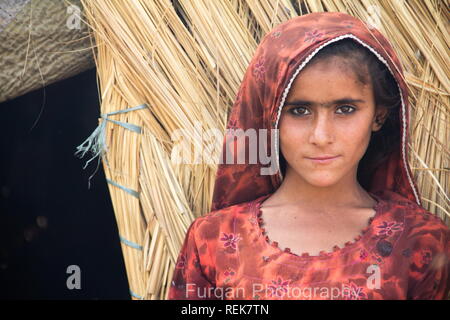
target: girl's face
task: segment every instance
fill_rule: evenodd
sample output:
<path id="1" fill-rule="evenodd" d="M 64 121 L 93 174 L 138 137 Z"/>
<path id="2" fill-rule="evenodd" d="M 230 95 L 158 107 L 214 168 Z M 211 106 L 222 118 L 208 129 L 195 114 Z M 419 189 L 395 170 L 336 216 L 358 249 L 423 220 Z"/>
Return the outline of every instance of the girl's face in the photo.
<path id="1" fill-rule="evenodd" d="M 292 85 L 280 118 L 280 144 L 281 152 L 286 160 L 286 175 L 294 174 L 300 177 L 304 182 L 317 187 L 326 187 L 334 185 L 346 178 L 356 177 L 358 163 L 365 153 L 369 143 L 372 131 L 377 131 L 382 127 L 375 122 L 377 117 L 382 118 L 386 115 L 386 109 L 379 107 L 376 111 L 371 83 L 362 84 L 350 69 L 349 64 L 345 59 L 338 57 L 333 57 L 309 65 L 299 73 Z M 317 158 L 332 158 L 324 161 Z"/>

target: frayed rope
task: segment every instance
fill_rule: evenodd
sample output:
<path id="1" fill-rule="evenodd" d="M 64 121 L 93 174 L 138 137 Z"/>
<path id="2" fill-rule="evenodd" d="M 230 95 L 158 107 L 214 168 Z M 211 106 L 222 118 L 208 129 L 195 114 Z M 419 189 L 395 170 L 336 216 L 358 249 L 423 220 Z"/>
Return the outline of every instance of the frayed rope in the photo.
<path id="1" fill-rule="evenodd" d="M 91 152 L 92 156 L 84 165 L 83 169 L 84 171 L 91 161 L 98 157 L 97 167 L 94 173 L 89 177 L 88 182 L 88 189 L 90 189 L 90 181 L 91 179 L 99 169 L 100 161 L 108 151 L 106 143 L 106 125 L 107 121 L 117 124 L 127 129 L 140 134 L 141 132 L 141 127 L 131 124 L 110 119 L 109 120 L 109 116 L 117 114 L 125 113 L 141 109 L 147 108 L 149 106 L 147 104 L 143 104 L 132 108 L 112 112 L 104 114 L 101 114 L 101 122 L 93 132 L 81 145 L 77 146 L 77 150 L 74 155 L 79 157 L 80 159 L 84 157 L 87 152 Z"/>

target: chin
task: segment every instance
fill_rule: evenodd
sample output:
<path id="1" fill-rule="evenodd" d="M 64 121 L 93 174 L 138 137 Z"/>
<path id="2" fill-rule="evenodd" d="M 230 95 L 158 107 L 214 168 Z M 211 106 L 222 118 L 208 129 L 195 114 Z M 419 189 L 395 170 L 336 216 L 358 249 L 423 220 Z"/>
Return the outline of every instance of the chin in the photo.
<path id="1" fill-rule="evenodd" d="M 331 174 L 327 172 L 321 172 L 323 173 L 312 174 L 310 173 L 307 175 L 298 174 L 303 178 L 304 181 L 313 186 L 318 187 L 330 187 L 338 183 L 341 177 L 339 177 L 333 174 Z"/>

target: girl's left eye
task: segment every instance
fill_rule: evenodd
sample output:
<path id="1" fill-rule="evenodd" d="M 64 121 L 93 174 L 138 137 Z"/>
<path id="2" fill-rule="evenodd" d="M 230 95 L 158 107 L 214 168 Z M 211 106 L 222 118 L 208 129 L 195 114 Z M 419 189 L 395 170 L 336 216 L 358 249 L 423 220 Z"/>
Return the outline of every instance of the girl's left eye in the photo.
<path id="1" fill-rule="evenodd" d="M 356 109 L 354 107 L 347 105 L 341 105 L 343 106 L 339 106 L 337 109 L 343 110 L 343 112 L 336 112 L 339 114 L 348 114 L 353 113 Z"/>

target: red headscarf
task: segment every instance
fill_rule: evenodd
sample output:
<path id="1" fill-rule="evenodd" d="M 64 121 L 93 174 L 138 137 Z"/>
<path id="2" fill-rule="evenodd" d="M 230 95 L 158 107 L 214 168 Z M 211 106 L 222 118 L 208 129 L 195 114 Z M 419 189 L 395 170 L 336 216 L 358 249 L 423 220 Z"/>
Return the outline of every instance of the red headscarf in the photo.
<path id="1" fill-rule="evenodd" d="M 255 129 L 258 136 L 261 129 L 278 129 L 280 113 L 295 77 L 318 52 L 322 48 L 337 41 L 348 38 L 355 40 L 375 54 L 390 70 L 397 82 L 401 93 L 400 122 L 401 137 L 400 150 L 392 153 L 388 159 L 375 170 L 368 191 L 373 193 L 383 190 L 389 190 L 420 204 L 420 197 L 407 161 L 407 149 L 409 116 L 408 91 L 400 62 L 389 42 L 379 31 L 358 19 L 347 14 L 335 12 L 321 12 L 308 14 L 291 19 L 279 25 L 263 38 L 246 72 L 228 120 L 227 129 Z M 214 190 L 211 211 L 239 203 L 246 202 L 275 191 L 280 185 L 283 178 L 280 170 L 271 175 L 261 175 L 261 168 L 269 166 L 261 164 L 258 157 L 257 164 L 251 164 L 247 159 L 245 164 L 219 164 Z M 242 149 L 237 151 L 249 155 L 249 143 L 230 142 L 229 135 L 225 135 L 221 157 L 225 157 L 227 147 L 234 151 L 235 146 Z M 279 138 L 277 133 L 273 143 L 267 140 L 267 150 L 274 150 L 277 168 L 279 168 Z"/>

